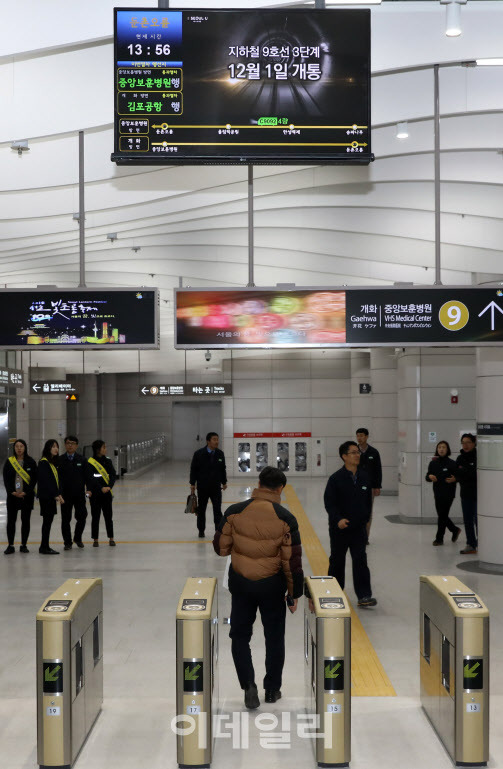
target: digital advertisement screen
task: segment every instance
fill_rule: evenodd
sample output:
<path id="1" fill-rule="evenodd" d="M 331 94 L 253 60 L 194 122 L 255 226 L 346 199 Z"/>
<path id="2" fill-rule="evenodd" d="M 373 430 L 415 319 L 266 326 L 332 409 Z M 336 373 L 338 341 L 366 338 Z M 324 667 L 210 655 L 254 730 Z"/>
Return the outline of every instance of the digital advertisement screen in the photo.
<path id="1" fill-rule="evenodd" d="M 49 290 L 10 290 L 0 291 L 0 348 L 34 349 L 38 350 L 60 348 L 159 349 L 158 289 L 64 289 Z"/>
<path id="2" fill-rule="evenodd" d="M 503 343 L 503 290 L 495 288 L 427 287 L 401 289 L 371 287 L 352 289 L 309 288 L 288 290 L 273 288 L 226 290 L 175 289 L 175 348 L 230 348 L 353 347 L 428 345 L 491 345 Z"/>
<path id="3" fill-rule="evenodd" d="M 370 145 L 370 11 L 366 9 L 327 9 L 183 10 L 119 8 L 115 10 L 114 82 L 115 86 L 115 141 L 112 159 L 118 163 L 156 164 L 191 163 L 367 163 L 372 159 Z"/>

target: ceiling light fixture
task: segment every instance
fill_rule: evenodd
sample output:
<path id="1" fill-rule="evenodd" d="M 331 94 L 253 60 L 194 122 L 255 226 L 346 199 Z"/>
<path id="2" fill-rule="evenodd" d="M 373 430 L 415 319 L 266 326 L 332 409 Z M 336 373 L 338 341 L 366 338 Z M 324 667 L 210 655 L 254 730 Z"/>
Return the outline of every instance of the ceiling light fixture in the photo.
<path id="1" fill-rule="evenodd" d="M 477 66 L 503 66 L 503 58 L 487 58 L 483 59 L 477 59 L 476 62 Z"/>
<path id="2" fill-rule="evenodd" d="M 107 234 L 106 238 L 112 242 L 113 243 L 116 239 L 117 241 L 117 233 L 111 233 Z"/>
<path id="3" fill-rule="evenodd" d="M 396 138 L 400 139 L 404 139 L 408 138 L 409 134 L 408 129 L 408 125 L 407 121 L 403 121 L 405 122 L 401 122 L 397 123 L 396 130 Z"/>
<path id="4" fill-rule="evenodd" d="M 28 140 L 17 140 L 12 142 L 11 149 L 17 151 L 18 156 L 22 157 L 23 152 L 29 151 L 30 149 L 28 145 Z"/>
<path id="5" fill-rule="evenodd" d="M 462 34 L 461 19 L 461 5 L 466 4 L 467 0 L 440 0 L 440 3 L 446 5 L 446 25 L 445 34 L 450 37 L 456 37 Z"/>

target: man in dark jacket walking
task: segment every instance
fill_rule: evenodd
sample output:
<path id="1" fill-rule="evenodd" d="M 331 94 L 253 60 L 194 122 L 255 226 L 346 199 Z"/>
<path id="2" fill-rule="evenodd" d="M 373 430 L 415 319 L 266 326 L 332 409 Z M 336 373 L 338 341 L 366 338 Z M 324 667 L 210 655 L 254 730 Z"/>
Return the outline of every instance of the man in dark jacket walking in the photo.
<path id="1" fill-rule="evenodd" d="M 206 510 L 209 499 L 212 503 L 214 522 L 216 530 L 222 516 L 221 506 L 222 502 L 222 491 L 227 488 L 226 466 L 224 453 L 218 448 L 219 442 L 219 435 L 214 432 L 209 432 L 206 437 L 207 446 L 196 451 L 193 456 L 190 469 L 190 481 L 191 493 L 195 493 L 197 483 L 198 504 L 197 525 L 200 539 L 205 537 Z"/>
<path id="2" fill-rule="evenodd" d="M 366 527 L 367 535 L 367 545 L 369 538 L 373 512 L 374 498 L 380 495 L 382 486 L 382 466 L 379 451 L 368 443 L 369 430 L 364 427 L 359 427 L 356 432 L 356 437 L 360 454 L 360 462 L 359 467 L 369 475 L 372 492 L 372 500 L 370 517 Z"/>
<path id="3" fill-rule="evenodd" d="M 366 547 L 367 534 L 366 527 L 371 514 L 372 492 L 369 476 L 359 468 L 361 454 L 356 443 L 348 440 L 339 447 L 339 454 L 345 466 L 329 477 L 324 496 L 324 504 L 329 517 L 329 529 L 331 548 L 328 574 L 336 578 L 343 590 L 345 582 L 345 561 L 348 548 L 352 556 L 354 589 L 358 598 L 358 606 L 367 607 L 376 605 L 377 601 L 372 595 L 369 569 L 367 564 Z"/>
<path id="4" fill-rule="evenodd" d="M 232 595 L 231 626 L 232 653 L 240 685 L 245 693 L 245 706 L 252 710 L 260 706 L 251 653 L 250 644 L 257 607 L 260 611 L 264 632 L 266 649 L 264 686 L 266 702 L 273 703 L 281 698 L 281 685 L 285 654 L 285 633 L 286 599 L 292 613 L 297 609 L 297 598 L 303 594 L 302 551 L 297 521 L 293 515 L 280 505 L 281 493 L 286 483 L 284 472 L 272 467 L 265 467 L 259 475 L 259 487 L 253 491 L 251 499 L 230 506 L 221 520 L 213 541 L 214 549 L 219 556 L 232 556 L 229 572 L 229 589 Z"/>
<path id="5" fill-rule="evenodd" d="M 87 516 L 85 482 L 87 461 L 83 456 L 77 453 L 78 443 L 78 437 L 70 435 L 65 438 L 65 452 L 59 458 L 58 469 L 61 487 L 61 493 L 65 501 L 61 506 L 61 529 L 65 550 L 70 550 L 72 546 L 72 538 L 71 527 L 72 511 L 74 508 L 76 522 L 73 540 L 79 548 L 83 548 L 82 536 L 85 526 Z M 89 497 L 92 492 L 88 492 Z"/>
<path id="6" fill-rule="evenodd" d="M 467 544 L 460 552 L 460 554 L 476 554 L 478 550 L 477 527 L 477 464 L 476 437 L 470 433 L 464 433 L 461 439 L 462 450 L 456 461 L 456 478 L 460 485 L 460 494 Z"/>

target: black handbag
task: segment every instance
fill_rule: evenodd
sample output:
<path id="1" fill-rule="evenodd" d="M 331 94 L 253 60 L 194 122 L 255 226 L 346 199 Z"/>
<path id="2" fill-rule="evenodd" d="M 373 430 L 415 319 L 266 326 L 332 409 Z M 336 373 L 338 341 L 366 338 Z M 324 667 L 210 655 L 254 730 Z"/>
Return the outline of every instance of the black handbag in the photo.
<path id="1" fill-rule="evenodd" d="M 197 510 L 198 504 L 197 495 L 194 493 L 188 495 L 185 508 L 185 514 L 192 514 L 197 515 Z"/>

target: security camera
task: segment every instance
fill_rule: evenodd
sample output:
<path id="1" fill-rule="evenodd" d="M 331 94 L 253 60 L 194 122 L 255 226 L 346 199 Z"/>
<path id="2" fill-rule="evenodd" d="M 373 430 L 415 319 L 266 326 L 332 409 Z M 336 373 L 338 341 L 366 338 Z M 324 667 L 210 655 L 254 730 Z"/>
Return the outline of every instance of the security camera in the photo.
<path id="1" fill-rule="evenodd" d="M 212 356 L 210 351 L 208 349 L 205 354 L 205 359 L 208 363 L 210 361 Z"/>

